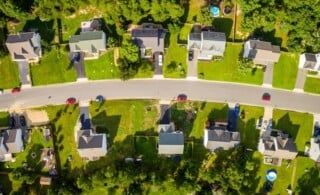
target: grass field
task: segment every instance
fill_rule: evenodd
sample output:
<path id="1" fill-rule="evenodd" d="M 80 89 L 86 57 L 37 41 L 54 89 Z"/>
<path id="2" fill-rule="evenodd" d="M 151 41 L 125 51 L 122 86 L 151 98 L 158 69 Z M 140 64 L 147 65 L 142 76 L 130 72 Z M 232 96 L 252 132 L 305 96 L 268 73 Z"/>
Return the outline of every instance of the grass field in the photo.
<path id="1" fill-rule="evenodd" d="M 11 60 L 11 56 L 9 54 L 1 58 L 0 59 L 0 89 L 6 89 L 13 88 L 19 86 L 20 82 L 18 66 L 16 62 L 14 62 Z"/>
<path id="2" fill-rule="evenodd" d="M 237 127 L 240 133 L 242 145 L 243 143 L 245 147 L 252 149 L 257 149 L 260 131 L 256 128 L 256 123 L 259 118 L 259 117 L 263 116 L 264 112 L 264 108 L 262 107 L 249 106 L 245 105 L 241 105 L 240 108 L 240 113 L 243 112 L 245 113 L 245 118 L 241 119 L 239 117 Z"/>
<path id="3" fill-rule="evenodd" d="M 273 87 L 287 89 L 292 90 L 295 86 L 295 85 L 298 69 L 299 54 L 290 53 L 286 53 L 282 52 L 280 57 L 279 62 L 274 65 L 273 77 L 273 81 L 272 83 Z"/>
<path id="4" fill-rule="evenodd" d="M 7 112 L 0 112 L 0 127 L 7 127 L 9 124 L 9 113 Z"/>
<path id="5" fill-rule="evenodd" d="M 302 152 L 305 150 L 305 146 L 307 142 L 309 142 L 312 134 L 313 126 L 313 115 L 307 113 L 303 113 L 290 111 L 275 109 L 273 112 L 273 120 L 275 124 L 274 128 L 277 129 L 281 130 L 291 135 L 295 141 L 298 151 Z"/>
<path id="6" fill-rule="evenodd" d="M 198 64 L 198 73 L 199 77 L 204 79 L 211 80 L 228 81 L 232 82 L 247 83 L 252 84 L 261 85 L 263 81 L 263 74 L 262 70 L 258 69 L 255 71 L 250 71 L 244 74 L 238 72 L 237 63 L 238 59 L 241 54 L 242 49 L 243 45 L 239 44 L 227 43 L 225 53 L 222 61 L 214 61 L 208 62 L 200 61 Z"/>
<path id="7" fill-rule="evenodd" d="M 188 14 L 186 22 L 190 23 L 194 23 L 196 20 L 198 15 L 199 15 L 202 5 L 203 7 L 206 3 L 205 0 L 191 0 L 189 1 Z"/>
<path id="8" fill-rule="evenodd" d="M 304 87 L 304 91 L 307 92 L 318 94 L 320 94 L 320 79 L 318 78 L 311 77 L 307 77 L 305 83 Z"/>
<path id="9" fill-rule="evenodd" d="M 178 34 L 171 34 L 170 37 L 170 44 L 166 53 L 164 57 L 164 77 L 169 78 L 185 78 L 187 73 L 186 55 L 187 51 L 186 47 L 181 45 L 179 46 L 177 42 L 178 36 Z"/>
<path id="10" fill-rule="evenodd" d="M 193 25 L 191 24 L 185 24 L 181 29 L 180 33 L 179 34 L 179 42 L 182 43 L 187 44 L 188 40 L 188 36 L 191 31 L 193 27 Z"/>
<path id="11" fill-rule="evenodd" d="M 76 71 L 70 63 L 70 62 L 67 56 L 67 52 L 64 48 L 58 49 L 53 47 L 50 52 L 44 53 L 44 55 L 41 59 L 40 63 L 39 64 L 31 65 L 30 68 L 31 76 L 33 85 L 45 85 L 59 83 L 71 82 L 76 81 L 77 75 Z"/>

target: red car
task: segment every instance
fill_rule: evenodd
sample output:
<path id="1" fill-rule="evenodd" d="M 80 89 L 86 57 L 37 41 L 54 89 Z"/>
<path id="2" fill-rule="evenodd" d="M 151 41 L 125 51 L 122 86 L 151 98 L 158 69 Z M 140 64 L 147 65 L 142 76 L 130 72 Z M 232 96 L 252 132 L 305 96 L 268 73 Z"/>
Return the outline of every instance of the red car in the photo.
<path id="1" fill-rule="evenodd" d="M 20 88 L 16 87 L 17 88 L 14 88 L 10 91 L 14 94 L 18 93 L 22 90 Z"/>
<path id="2" fill-rule="evenodd" d="M 266 101 L 270 101 L 271 99 L 271 95 L 268 93 L 264 93 L 262 96 L 262 100 Z"/>
<path id="3" fill-rule="evenodd" d="M 70 104 L 76 104 L 77 100 L 76 102 L 76 98 L 72 97 L 71 97 L 66 100 L 66 104 L 72 105 Z"/>
<path id="4" fill-rule="evenodd" d="M 186 101 L 187 99 L 187 95 L 183 94 L 179 94 L 177 98 L 177 101 Z"/>

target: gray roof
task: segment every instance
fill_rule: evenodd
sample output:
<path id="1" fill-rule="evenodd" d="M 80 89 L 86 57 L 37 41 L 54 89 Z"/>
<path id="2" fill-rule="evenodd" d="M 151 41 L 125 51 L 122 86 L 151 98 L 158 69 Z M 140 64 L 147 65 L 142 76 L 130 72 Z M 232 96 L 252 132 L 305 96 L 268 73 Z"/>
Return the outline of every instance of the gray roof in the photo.
<path id="1" fill-rule="evenodd" d="M 250 46 L 252 49 L 263 50 L 271 51 L 275 53 L 280 53 L 280 47 L 275 45 L 273 45 L 269 42 L 262 41 L 256 40 L 250 40 Z"/>
<path id="2" fill-rule="evenodd" d="M 9 130 L 5 131 L 4 136 L 4 142 L 7 143 L 11 143 L 15 142 L 16 138 L 17 130 L 15 129 L 11 129 L 13 130 Z"/>
<path id="3" fill-rule="evenodd" d="M 87 130 L 81 130 L 86 132 L 79 137 L 78 144 L 78 149 L 95 148 L 101 148 L 103 145 L 103 135 L 99 134 L 93 135 L 88 136 L 87 133 L 88 133 Z"/>
<path id="4" fill-rule="evenodd" d="M 159 145 L 184 145 L 184 136 L 182 132 L 174 132 L 170 133 L 159 133 Z"/>
<path id="5" fill-rule="evenodd" d="M 240 141 L 240 133 L 238 132 L 233 132 L 226 130 L 208 130 L 208 141 L 226 142 L 235 141 Z"/>
<path id="6" fill-rule="evenodd" d="M 201 33 L 190 33 L 189 36 L 189 40 L 196 40 L 201 41 Z"/>
<path id="7" fill-rule="evenodd" d="M 317 62 L 316 55 L 315 54 L 305 53 L 304 56 L 305 54 L 306 62 Z"/>
<path id="8" fill-rule="evenodd" d="M 81 32 L 80 35 L 74 35 L 70 37 L 69 43 L 74 43 L 82 41 L 95 40 L 101 40 L 103 36 L 104 31 L 90 31 L 86 32 Z"/>
<path id="9" fill-rule="evenodd" d="M 166 132 L 167 133 L 174 132 L 174 126 L 171 124 L 159 124 L 158 127 L 158 132 L 161 133 L 165 133 Z"/>
<path id="10" fill-rule="evenodd" d="M 226 42 L 226 38 L 225 33 L 219 32 L 205 31 L 201 32 L 203 33 L 203 40 L 219 41 L 221 41 Z"/>
<path id="11" fill-rule="evenodd" d="M 80 35 L 74 35 L 70 37 L 69 43 L 69 47 L 71 52 L 79 51 L 88 52 L 94 54 L 100 53 L 98 52 L 101 50 L 105 50 L 106 48 L 106 40 L 105 33 L 102 31 L 88 31 L 86 32 L 81 32 Z"/>
<path id="12" fill-rule="evenodd" d="M 6 41 L 6 43 L 16 43 L 28 41 L 33 37 L 34 33 L 35 32 L 20 32 L 20 33 L 12 35 L 9 35 Z"/>
<path id="13" fill-rule="evenodd" d="M 132 32 L 132 37 L 151 37 L 160 38 L 164 38 L 165 34 L 164 30 L 160 29 L 147 28 L 143 28 L 141 29 L 133 29 Z"/>
<path id="14" fill-rule="evenodd" d="M 296 145 L 293 140 L 294 139 L 290 138 L 277 137 L 276 139 L 278 144 L 278 148 L 283 150 L 287 150 L 292 152 L 296 152 L 298 151 Z"/>

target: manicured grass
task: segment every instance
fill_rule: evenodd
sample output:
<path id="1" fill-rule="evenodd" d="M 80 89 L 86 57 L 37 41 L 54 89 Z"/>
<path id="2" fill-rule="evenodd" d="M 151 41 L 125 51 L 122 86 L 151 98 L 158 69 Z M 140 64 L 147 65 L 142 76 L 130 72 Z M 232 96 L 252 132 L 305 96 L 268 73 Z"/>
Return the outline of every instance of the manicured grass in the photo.
<path id="1" fill-rule="evenodd" d="M 86 60 L 85 63 L 85 69 L 87 78 L 91 80 L 108 79 L 119 78 L 118 68 L 115 66 L 114 61 L 114 50 L 111 50 L 106 53 L 100 56 L 99 59 L 91 60 Z"/>
<path id="2" fill-rule="evenodd" d="M 71 173 L 70 175 L 78 175 L 82 173 L 78 171 L 73 171 L 77 168 L 81 168 L 84 164 L 79 155 L 77 149 L 75 138 L 75 128 L 76 122 L 79 116 L 79 109 L 78 105 L 73 105 L 69 106 L 65 105 L 59 106 L 53 106 L 45 107 L 46 112 L 47 111 L 49 118 L 53 125 L 53 133 L 55 141 L 55 149 L 58 149 L 57 153 L 60 160 L 60 166 L 63 167 L 69 166 Z M 72 161 L 70 163 L 66 162 L 69 155 L 73 156 L 72 157 Z"/>
<path id="3" fill-rule="evenodd" d="M 186 56 L 187 50 L 184 46 L 180 45 L 179 46 L 177 42 L 178 34 L 171 34 L 170 37 L 170 44 L 168 49 L 164 57 L 164 77 L 169 78 L 185 78 L 186 76 L 187 71 Z"/>
<path id="4" fill-rule="evenodd" d="M 0 89 L 4 89 L 13 88 L 19 86 L 20 82 L 18 66 L 16 62 L 14 62 L 11 60 L 11 56 L 9 54 L 5 56 L 0 58 Z"/>
<path id="5" fill-rule="evenodd" d="M 264 108 L 262 107 L 258 107 L 245 105 L 241 105 L 240 108 L 240 113 L 244 112 L 245 114 L 245 118 L 241 119 L 239 117 L 237 127 L 241 137 L 241 143 L 246 147 L 252 149 L 257 149 L 260 131 L 256 128 L 256 123 L 259 118 L 264 115 Z"/>
<path id="6" fill-rule="evenodd" d="M 182 28 L 179 35 L 179 42 L 187 44 L 188 38 L 188 36 L 191 31 L 193 27 L 193 25 L 191 24 L 185 24 Z"/>
<path id="7" fill-rule="evenodd" d="M 227 40 L 231 41 L 233 37 L 233 13 L 230 13 L 232 14 L 224 17 L 220 17 L 214 18 L 213 22 L 213 26 L 215 27 L 218 32 L 224 32 Z"/>
<path id="8" fill-rule="evenodd" d="M 137 74 L 133 77 L 136 78 L 152 78 L 154 74 L 154 66 L 153 62 L 145 60 L 142 60 L 139 68 Z"/>
<path id="9" fill-rule="evenodd" d="M 175 122 L 176 129 L 183 130 L 186 136 L 191 137 L 198 139 L 203 136 L 205 126 L 205 122 L 209 119 L 227 119 L 228 108 L 226 104 L 209 102 L 188 101 L 186 102 L 180 102 L 172 105 L 172 109 L 171 120 Z"/>
<path id="10" fill-rule="evenodd" d="M 320 94 L 320 78 L 311 77 L 307 77 L 305 83 L 304 87 L 304 91 L 307 92 L 313 93 Z"/>
<path id="11" fill-rule="evenodd" d="M 273 87 L 280 88 L 288 89 L 292 90 L 295 86 L 296 79 L 298 70 L 298 67 L 299 55 L 295 53 L 288 53 L 282 52 L 280 57 L 279 62 L 274 65 L 273 78 L 273 84 L 272 82 Z"/>
<path id="12" fill-rule="evenodd" d="M 275 109 L 273 112 L 273 120 L 275 123 L 274 128 L 277 129 L 281 130 L 291 135 L 293 139 L 294 139 L 297 146 L 298 151 L 303 152 L 305 148 L 306 143 L 309 142 L 312 134 L 313 126 L 313 115 L 306 113 L 302 113 L 290 111 Z"/>
<path id="13" fill-rule="evenodd" d="M 263 81 L 263 74 L 262 70 L 258 69 L 250 71 L 247 73 L 241 73 L 238 71 L 237 64 L 238 59 L 241 54 L 243 44 L 227 43 L 226 49 L 224 55 L 223 60 L 219 61 L 210 61 L 212 62 L 199 61 L 198 66 L 198 73 L 199 77 L 204 79 L 211 80 L 227 81 L 234 82 L 247 83 L 252 84 L 261 85 Z"/>
<path id="14" fill-rule="evenodd" d="M 190 0 L 189 2 L 189 6 L 188 13 L 187 22 L 192 23 L 196 22 L 195 21 L 195 20 L 199 14 L 202 6 L 204 6 L 206 4 L 205 0 Z"/>
<path id="15" fill-rule="evenodd" d="M 76 81 L 77 75 L 76 71 L 70 63 L 70 62 L 67 56 L 67 51 L 64 49 L 58 49 L 53 47 L 50 52 L 44 53 L 44 55 L 41 59 L 40 63 L 39 64 L 35 64 L 30 66 L 31 76 L 33 85 L 44 85 L 58 83 L 71 82 Z"/>
<path id="16" fill-rule="evenodd" d="M 0 127 L 7 127 L 9 124 L 9 113 L 7 112 L 0 112 Z"/>

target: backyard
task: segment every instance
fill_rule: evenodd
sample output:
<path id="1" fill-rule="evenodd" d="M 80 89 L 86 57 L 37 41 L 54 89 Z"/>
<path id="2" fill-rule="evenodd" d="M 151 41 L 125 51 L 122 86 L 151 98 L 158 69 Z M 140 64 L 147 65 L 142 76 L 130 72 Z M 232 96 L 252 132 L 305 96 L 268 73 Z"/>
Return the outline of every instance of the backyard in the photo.
<path id="1" fill-rule="evenodd" d="M 273 75 L 273 79 L 272 83 L 273 87 L 278 88 L 280 88 L 292 90 L 295 86 L 296 79 L 298 70 L 298 66 L 299 56 L 297 53 L 288 53 L 282 52 L 278 63 L 275 63 L 274 68 Z"/>
<path id="2" fill-rule="evenodd" d="M 275 109 L 273 112 L 273 114 L 274 128 L 277 129 L 281 130 L 289 134 L 294 139 L 297 146 L 297 148 L 299 152 L 303 152 L 305 149 L 306 143 L 309 142 L 312 134 L 313 128 L 313 115 L 307 113 L 303 113 L 291 111 Z"/>
<path id="3" fill-rule="evenodd" d="M 307 92 L 318 94 L 320 94 L 320 78 L 314 77 L 310 77 L 309 75 L 306 79 L 304 87 L 304 91 Z"/>
<path id="4" fill-rule="evenodd" d="M 243 45 L 234 43 L 227 43 L 226 48 L 223 59 L 220 61 L 213 61 L 209 62 L 201 61 L 198 62 L 198 72 L 199 78 L 210 80 L 226 81 L 233 82 L 247 83 L 250 84 L 261 85 L 263 80 L 263 71 L 260 69 L 253 69 L 247 72 L 240 72 L 238 66 L 238 60 L 242 50 Z"/>
<path id="5" fill-rule="evenodd" d="M 6 56 L 0 58 L 0 75 L 1 73 L 0 80 L 0 89 L 4 89 L 13 88 L 19 86 L 20 84 L 19 72 L 17 63 L 12 61 L 10 55 L 6 55 Z"/>
<path id="6" fill-rule="evenodd" d="M 186 61 L 187 55 L 186 57 L 187 50 L 185 45 L 179 45 L 178 42 L 178 34 L 170 34 L 170 43 L 168 48 L 166 52 L 165 51 L 164 62 L 164 77 L 167 78 L 185 78 L 186 76 L 187 70 L 187 66 Z M 166 36 L 169 37 L 169 35 Z"/>
<path id="7" fill-rule="evenodd" d="M 77 75 L 76 71 L 73 67 L 69 59 L 68 60 L 67 52 L 66 48 L 60 48 L 52 47 L 51 51 L 44 53 L 43 57 L 41 59 L 39 64 L 31 64 L 30 67 L 30 71 L 33 85 L 45 85 L 59 83 L 71 82 L 76 81 Z"/>

